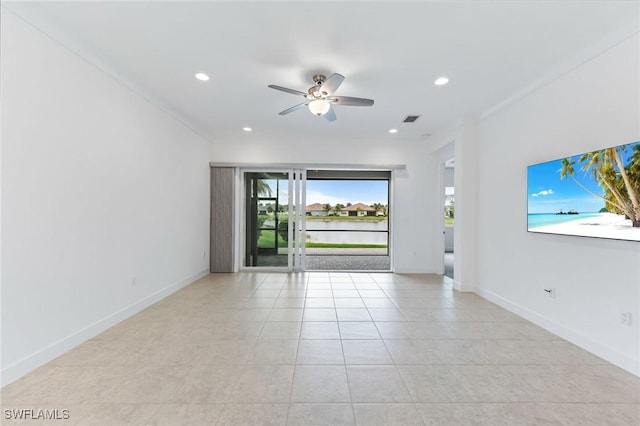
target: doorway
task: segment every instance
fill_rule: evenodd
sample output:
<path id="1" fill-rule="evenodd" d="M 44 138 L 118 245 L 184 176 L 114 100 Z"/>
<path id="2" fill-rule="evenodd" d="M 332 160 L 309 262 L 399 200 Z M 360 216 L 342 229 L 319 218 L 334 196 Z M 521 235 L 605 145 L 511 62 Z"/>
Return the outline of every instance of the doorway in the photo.
<path id="1" fill-rule="evenodd" d="M 308 170 L 307 175 L 306 189 L 307 203 L 305 211 L 307 227 L 305 237 L 307 270 L 327 271 L 391 271 L 390 240 L 390 210 L 391 171 L 341 170 Z"/>
<path id="2" fill-rule="evenodd" d="M 454 179 L 455 165 L 455 159 L 450 159 L 444 162 L 444 213 L 443 224 L 444 246 L 444 275 L 453 279 L 454 275 L 454 258 L 455 204 L 455 183 Z"/>

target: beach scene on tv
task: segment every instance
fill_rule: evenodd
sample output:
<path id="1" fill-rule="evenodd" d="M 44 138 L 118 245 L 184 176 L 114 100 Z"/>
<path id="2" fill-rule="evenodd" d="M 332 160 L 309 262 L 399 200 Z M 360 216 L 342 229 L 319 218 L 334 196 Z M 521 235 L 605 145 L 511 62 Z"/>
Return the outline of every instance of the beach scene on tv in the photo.
<path id="1" fill-rule="evenodd" d="M 530 166 L 528 168 L 528 231 L 533 232 L 640 241 L 640 141 L 607 148 Z"/>

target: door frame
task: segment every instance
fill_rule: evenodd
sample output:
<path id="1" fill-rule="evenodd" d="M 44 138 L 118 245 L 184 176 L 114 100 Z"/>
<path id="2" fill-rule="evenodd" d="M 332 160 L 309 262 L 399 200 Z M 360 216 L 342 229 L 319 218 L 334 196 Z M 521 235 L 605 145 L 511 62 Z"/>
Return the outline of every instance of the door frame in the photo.
<path id="1" fill-rule="evenodd" d="M 332 170 L 348 170 L 391 171 L 391 177 L 389 183 L 389 216 L 396 215 L 390 212 L 395 204 L 395 195 L 394 186 L 398 170 L 406 170 L 406 164 L 371 164 L 367 163 L 359 164 L 309 163 L 264 163 L 242 162 L 209 162 L 210 168 L 225 167 L 233 168 L 234 172 L 233 197 L 233 220 L 231 225 L 233 229 L 233 245 L 232 243 L 234 272 L 247 271 L 257 272 L 265 268 L 257 267 L 243 267 L 244 255 L 245 235 L 244 224 L 246 207 L 244 198 L 243 171 L 281 171 L 298 170 L 305 175 L 307 170 L 327 169 Z M 390 220 L 389 225 L 390 238 L 389 251 L 391 266 L 391 272 L 395 272 L 394 250 L 395 242 L 394 222 Z M 304 214 L 300 223 L 299 232 L 306 232 L 306 222 Z M 274 272 L 280 271 L 289 272 L 289 267 L 283 268 L 268 268 L 267 271 Z M 300 198 L 300 204 L 306 207 L 306 189 Z M 304 255 L 298 263 L 304 268 Z M 305 250 L 304 244 L 300 250 Z"/>

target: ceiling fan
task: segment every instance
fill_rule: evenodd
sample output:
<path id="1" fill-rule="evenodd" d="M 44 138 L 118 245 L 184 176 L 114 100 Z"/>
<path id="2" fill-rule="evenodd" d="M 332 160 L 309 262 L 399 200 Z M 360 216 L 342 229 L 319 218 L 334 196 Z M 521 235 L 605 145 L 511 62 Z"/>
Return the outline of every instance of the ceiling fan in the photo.
<path id="1" fill-rule="evenodd" d="M 321 74 L 314 75 L 313 78 L 315 85 L 309 88 L 307 92 L 304 92 L 275 85 L 270 85 L 267 87 L 288 93 L 303 96 L 306 101 L 280 112 L 279 115 L 285 115 L 303 108 L 307 106 L 314 115 L 323 116 L 329 121 L 336 121 L 336 115 L 331 105 L 360 106 L 373 106 L 374 100 L 362 98 L 342 96 L 333 96 L 333 94 L 343 82 L 345 78 L 342 74 L 334 73 L 328 78 Z"/>

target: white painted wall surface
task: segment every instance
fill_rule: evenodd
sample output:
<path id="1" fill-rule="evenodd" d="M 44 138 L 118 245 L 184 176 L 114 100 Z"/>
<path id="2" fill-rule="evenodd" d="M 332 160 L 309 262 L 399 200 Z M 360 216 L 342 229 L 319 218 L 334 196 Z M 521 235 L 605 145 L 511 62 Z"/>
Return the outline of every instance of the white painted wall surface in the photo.
<path id="1" fill-rule="evenodd" d="M 202 255 L 208 248 L 209 210 L 209 143 L 177 121 L 3 9 L 1 30 L 2 146 L 2 382 L 7 383 L 44 363 L 196 278 L 207 270 L 208 261 Z"/>
<path id="2" fill-rule="evenodd" d="M 479 200 L 477 187 L 478 183 L 478 150 L 477 131 L 475 123 L 466 120 L 460 127 L 455 140 L 455 152 L 456 166 L 454 171 L 456 187 L 456 211 L 454 239 L 454 288 L 460 291 L 473 291 L 478 282 L 478 206 Z"/>
<path id="3" fill-rule="evenodd" d="M 259 134 L 251 135 L 254 140 L 230 143 L 213 143 L 211 162 L 226 162 L 268 164 L 296 163 L 301 164 L 317 163 L 324 164 L 405 164 L 407 169 L 394 171 L 392 200 L 390 213 L 394 268 L 396 272 L 404 273 L 435 272 L 438 267 L 436 261 L 434 239 L 441 238 L 441 230 L 436 232 L 431 225 L 434 220 L 433 200 L 438 190 L 437 183 L 438 166 L 432 156 L 427 155 L 423 145 L 417 141 L 396 140 L 391 137 L 387 140 L 371 141 L 272 141 L 260 139 Z M 327 125 L 336 125 L 327 121 Z"/>
<path id="4" fill-rule="evenodd" d="M 636 374 L 640 374 L 640 243 L 527 233 L 527 165 L 610 146 L 632 142 L 640 138 L 639 36 L 636 35 L 504 109 L 481 121 L 478 126 L 478 232 L 478 292 L 579 345 Z M 621 312 L 632 312 L 633 324 L 629 326 L 620 323 Z M 556 287 L 557 298 L 549 298 L 543 288 Z"/>

